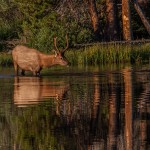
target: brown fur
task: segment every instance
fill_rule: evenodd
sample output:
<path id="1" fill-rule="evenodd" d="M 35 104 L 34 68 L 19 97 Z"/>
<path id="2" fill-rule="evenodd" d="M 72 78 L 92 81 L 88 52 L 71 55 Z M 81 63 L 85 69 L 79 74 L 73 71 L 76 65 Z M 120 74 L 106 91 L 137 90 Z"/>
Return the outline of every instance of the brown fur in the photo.
<path id="1" fill-rule="evenodd" d="M 59 51 L 54 55 L 47 55 L 43 53 L 42 53 L 35 49 L 29 48 L 25 46 L 18 45 L 13 49 L 12 54 L 14 66 L 15 72 L 17 76 L 18 74 L 19 67 L 22 71 L 22 75 L 26 74 L 25 73 L 25 71 L 30 71 L 34 74 L 32 75 L 40 75 L 40 71 L 44 68 L 46 67 L 50 67 L 54 65 L 60 65 L 64 66 L 68 65 L 68 62 L 61 52 Z"/>

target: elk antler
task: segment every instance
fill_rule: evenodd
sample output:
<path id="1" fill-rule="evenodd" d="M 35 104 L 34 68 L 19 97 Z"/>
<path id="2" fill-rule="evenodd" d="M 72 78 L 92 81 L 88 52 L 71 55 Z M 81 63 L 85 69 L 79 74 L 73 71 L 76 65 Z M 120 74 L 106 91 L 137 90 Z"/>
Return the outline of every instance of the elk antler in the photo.
<path id="1" fill-rule="evenodd" d="M 57 46 L 57 42 L 56 44 L 57 37 L 55 37 L 54 40 L 54 45 L 57 51 L 59 51 L 58 47 Z"/>
<path id="2" fill-rule="evenodd" d="M 54 51 L 57 53 L 56 51 L 60 52 L 60 53 L 64 54 L 64 53 L 68 48 L 69 44 L 68 41 L 68 37 L 66 33 L 66 46 L 64 50 L 60 51 L 57 46 L 56 39 L 57 41 L 57 37 L 54 38 L 54 45 L 56 50 Z"/>
<path id="3" fill-rule="evenodd" d="M 68 40 L 68 35 L 66 33 L 66 45 L 65 49 L 60 52 L 63 53 L 67 50 L 69 45 Z"/>

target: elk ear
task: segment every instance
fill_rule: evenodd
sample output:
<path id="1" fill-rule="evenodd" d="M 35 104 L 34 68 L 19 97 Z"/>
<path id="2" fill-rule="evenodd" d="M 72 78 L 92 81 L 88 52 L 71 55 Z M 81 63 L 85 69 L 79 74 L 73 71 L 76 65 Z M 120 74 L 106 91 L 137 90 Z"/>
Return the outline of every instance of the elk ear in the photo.
<path id="1" fill-rule="evenodd" d="M 57 51 L 55 49 L 51 50 L 55 53 L 55 58 L 58 54 Z"/>

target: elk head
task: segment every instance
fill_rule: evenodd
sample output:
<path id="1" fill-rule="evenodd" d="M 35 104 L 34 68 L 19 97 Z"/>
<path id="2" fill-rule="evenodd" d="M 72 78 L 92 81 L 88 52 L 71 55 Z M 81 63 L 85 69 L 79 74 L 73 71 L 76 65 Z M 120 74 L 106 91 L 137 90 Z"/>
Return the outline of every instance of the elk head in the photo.
<path id="1" fill-rule="evenodd" d="M 65 56 L 64 55 L 65 51 L 67 50 L 69 45 L 68 42 L 68 37 L 66 34 L 66 46 L 63 50 L 59 50 L 57 46 L 57 37 L 54 38 L 54 42 L 55 50 L 54 49 L 55 53 L 55 63 L 65 66 L 68 66 L 69 64 L 69 63 Z"/>

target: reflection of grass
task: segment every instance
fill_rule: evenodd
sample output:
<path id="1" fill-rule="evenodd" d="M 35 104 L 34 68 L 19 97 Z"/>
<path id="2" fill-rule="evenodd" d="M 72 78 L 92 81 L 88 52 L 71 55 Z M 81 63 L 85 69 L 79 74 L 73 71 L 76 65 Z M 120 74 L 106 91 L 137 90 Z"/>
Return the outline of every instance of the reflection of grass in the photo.
<path id="1" fill-rule="evenodd" d="M 71 50 L 66 52 L 66 56 L 69 60 L 72 65 L 91 65 L 108 64 L 115 63 L 113 64 L 128 63 L 146 62 L 150 62 L 150 45 L 148 42 L 147 44 L 133 45 L 126 44 L 126 45 L 115 44 L 109 45 L 100 45 L 96 44 L 93 46 L 80 48 L 79 50 L 73 49 Z M 0 53 L 0 65 L 12 65 L 12 59 L 11 55 L 3 53 Z"/>

